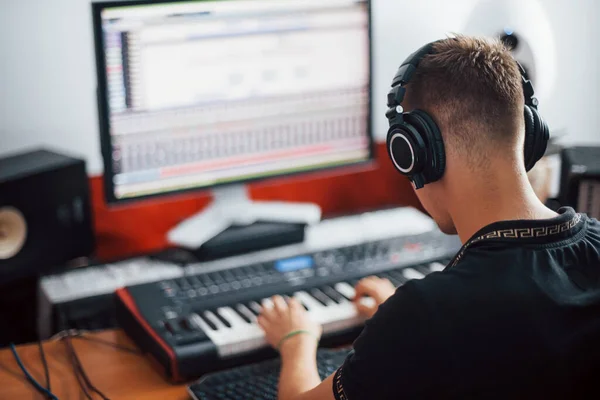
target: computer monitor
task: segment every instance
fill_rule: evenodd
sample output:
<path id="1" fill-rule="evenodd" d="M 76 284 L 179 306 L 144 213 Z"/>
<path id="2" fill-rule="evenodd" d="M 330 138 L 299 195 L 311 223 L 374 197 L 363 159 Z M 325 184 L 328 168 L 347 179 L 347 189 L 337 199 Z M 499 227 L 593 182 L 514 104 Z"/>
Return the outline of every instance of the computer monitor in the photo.
<path id="1" fill-rule="evenodd" d="M 97 56 L 99 116 L 106 196 L 109 203 L 202 189 L 212 189 L 257 180 L 350 166 L 372 161 L 374 151 L 371 130 L 371 80 L 370 5 L 368 1 L 350 0 L 253 0 L 169 1 L 144 0 L 120 2 L 98 2 L 92 4 Z"/>

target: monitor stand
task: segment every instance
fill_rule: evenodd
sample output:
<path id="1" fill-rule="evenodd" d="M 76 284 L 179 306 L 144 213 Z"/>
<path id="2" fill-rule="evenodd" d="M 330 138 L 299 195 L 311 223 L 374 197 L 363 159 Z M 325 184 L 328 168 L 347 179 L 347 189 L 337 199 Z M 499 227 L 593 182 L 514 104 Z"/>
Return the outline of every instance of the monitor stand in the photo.
<path id="1" fill-rule="evenodd" d="M 202 211 L 182 222 L 168 232 L 168 240 L 172 245 L 190 249 L 196 249 L 233 225 L 249 225 L 258 221 L 306 224 L 318 223 L 321 218 L 321 209 L 317 204 L 305 203 L 254 201 L 249 198 L 246 186 L 242 185 L 235 185 L 212 190 L 213 202 Z"/>

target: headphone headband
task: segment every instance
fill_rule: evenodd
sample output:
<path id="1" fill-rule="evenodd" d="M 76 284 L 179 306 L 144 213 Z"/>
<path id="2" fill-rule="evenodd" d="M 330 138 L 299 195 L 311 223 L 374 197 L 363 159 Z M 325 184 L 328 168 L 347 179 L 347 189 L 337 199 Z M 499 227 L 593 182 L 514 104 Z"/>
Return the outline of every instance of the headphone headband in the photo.
<path id="1" fill-rule="evenodd" d="M 439 128 L 432 117 L 423 110 L 414 110 L 410 112 L 405 112 L 402 105 L 406 92 L 406 86 L 412 79 L 422 59 L 429 54 L 433 54 L 434 41 L 423 46 L 408 56 L 399 67 L 392 81 L 392 87 L 387 96 L 387 107 L 386 115 L 390 126 L 387 137 L 387 151 L 397 170 L 411 180 L 417 189 L 422 187 L 441 178 L 445 169 L 445 152 L 443 140 Z M 525 69 L 515 60 L 519 69 L 522 82 L 525 104 L 525 139 L 524 158 L 526 170 L 529 171 L 544 154 L 549 138 L 549 128 L 537 112 L 538 100 L 534 94 L 534 89 Z"/>
<path id="2" fill-rule="evenodd" d="M 390 120 L 395 118 L 403 112 L 402 108 L 398 109 L 404 99 L 406 92 L 405 85 L 410 82 L 422 59 L 429 54 L 433 54 L 433 45 L 441 40 L 426 44 L 408 56 L 400 66 L 395 75 L 392 82 L 392 88 L 388 94 L 388 98 L 387 105 L 389 108 L 386 114 Z M 533 108 L 537 109 L 539 102 L 535 95 L 533 85 L 529 79 L 526 71 L 519 62 L 515 60 L 521 75 L 524 94 L 525 104 Z"/>

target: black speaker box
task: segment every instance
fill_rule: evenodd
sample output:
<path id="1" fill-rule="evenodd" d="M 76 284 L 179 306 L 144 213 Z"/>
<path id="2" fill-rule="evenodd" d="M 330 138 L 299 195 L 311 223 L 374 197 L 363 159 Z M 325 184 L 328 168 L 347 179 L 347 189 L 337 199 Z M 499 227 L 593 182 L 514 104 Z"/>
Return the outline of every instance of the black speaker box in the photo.
<path id="1" fill-rule="evenodd" d="M 36 150 L 0 158 L 0 284 L 25 278 L 38 276 L 43 273 L 61 266 L 75 258 L 91 256 L 94 249 L 94 237 L 92 224 L 89 185 L 86 169 L 85 161 L 47 150 Z"/>
<path id="2" fill-rule="evenodd" d="M 586 147 L 580 146 L 563 149 L 561 156 L 562 160 L 561 173 L 560 200 L 561 204 L 573 207 L 577 212 L 586 213 L 589 217 L 600 219 L 600 147 Z"/>

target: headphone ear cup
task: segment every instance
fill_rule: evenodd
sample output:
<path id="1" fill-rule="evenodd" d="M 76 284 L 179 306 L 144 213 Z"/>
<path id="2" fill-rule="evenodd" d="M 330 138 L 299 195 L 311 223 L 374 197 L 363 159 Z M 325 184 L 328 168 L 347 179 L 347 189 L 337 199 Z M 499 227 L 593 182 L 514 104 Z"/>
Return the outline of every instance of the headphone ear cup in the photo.
<path id="1" fill-rule="evenodd" d="M 546 150 L 549 137 L 549 129 L 547 125 L 543 120 L 536 109 L 525 105 L 525 126 L 526 130 L 525 143 L 525 166 L 527 171 L 530 171 L 533 167 L 543 156 Z"/>
<path id="2" fill-rule="evenodd" d="M 409 177 L 419 174 L 426 168 L 426 162 L 427 156 L 425 150 L 425 144 L 415 127 L 408 123 L 396 124 L 391 126 L 388 132 L 387 143 L 387 150 L 389 157 L 397 170 L 402 174 Z"/>
<path id="3" fill-rule="evenodd" d="M 445 149 L 440 129 L 430 115 L 424 111 L 420 110 L 415 110 L 410 113 L 410 119 L 427 142 L 425 146 L 429 148 L 428 154 L 429 154 L 426 173 L 428 178 L 427 182 L 434 182 L 440 179 L 444 174 L 446 162 Z"/>
<path id="4" fill-rule="evenodd" d="M 528 171 L 532 168 L 535 163 L 534 158 L 535 132 L 535 122 L 534 115 L 531 108 L 525 104 L 524 111 L 525 132 L 524 151 L 524 159 L 526 170 Z"/>
<path id="5" fill-rule="evenodd" d="M 543 157 L 547 148 L 549 137 L 549 129 L 547 125 L 540 115 L 537 109 L 533 108 L 530 108 L 533 116 L 534 124 L 534 135 L 533 146 L 532 163 L 531 168 Z"/>

